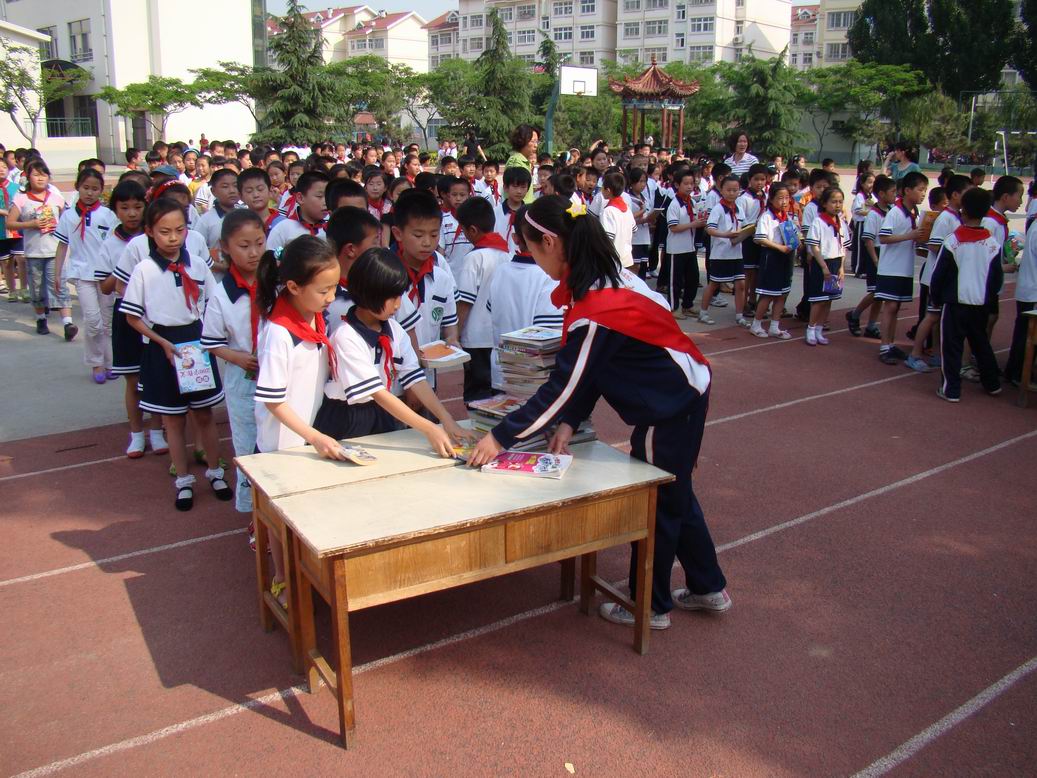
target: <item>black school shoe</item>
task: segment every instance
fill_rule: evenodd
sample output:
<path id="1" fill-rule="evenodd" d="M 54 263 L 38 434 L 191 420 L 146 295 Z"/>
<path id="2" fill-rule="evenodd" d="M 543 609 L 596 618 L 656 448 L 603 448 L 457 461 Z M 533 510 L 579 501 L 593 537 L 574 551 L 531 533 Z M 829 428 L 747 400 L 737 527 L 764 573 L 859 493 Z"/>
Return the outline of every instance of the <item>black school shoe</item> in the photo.
<path id="1" fill-rule="evenodd" d="M 46 335 L 50 333 L 48 323 L 46 319 L 37 319 L 36 324 L 36 334 Z"/>
<path id="2" fill-rule="evenodd" d="M 188 511 L 192 509 L 193 505 L 193 489 L 189 485 L 181 488 L 177 489 L 176 493 L 175 508 L 179 511 Z"/>
<path id="3" fill-rule="evenodd" d="M 220 501 L 230 501 L 233 497 L 233 492 L 229 487 L 226 481 L 221 477 L 211 477 L 209 481 L 215 495 Z"/>
<path id="4" fill-rule="evenodd" d="M 845 316 L 850 334 L 855 337 L 860 337 L 862 332 L 859 316 L 856 316 L 853 311 L 845 313 Z"/>
<path id="5" fill-rule="evenodd" d="M 885 351 L 880 351 L 879 356 L 879 360 L 883 363 L 889 365 L 895 365 L 899 363 L 899 358 L 894 354 L 892 349 Z"/>
<path id="6" fill-rule="evenodd" d="M 78 327 L 72 323 L 64 324 L 64 339 L 68 342 L 72 341 L 75 338 L 79 331 Z"/>

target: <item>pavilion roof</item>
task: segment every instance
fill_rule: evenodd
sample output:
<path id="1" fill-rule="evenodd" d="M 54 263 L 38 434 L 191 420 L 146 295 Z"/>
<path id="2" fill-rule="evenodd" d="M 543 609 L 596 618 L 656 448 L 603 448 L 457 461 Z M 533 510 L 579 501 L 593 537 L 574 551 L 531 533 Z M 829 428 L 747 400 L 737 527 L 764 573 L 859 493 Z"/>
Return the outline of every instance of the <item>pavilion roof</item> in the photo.
<path id="1" fill-rule="evenodd" d="M 699 92 L 700 85 L 698 81 L 684 82 L 678 80 L 668 74 L 658 66 L 653 54 L 650 66 L 637 77 L 627 77 L 620 80 L 614 79 L 609 79 L 609 89 L 625 98 L 684 98 Z"/>

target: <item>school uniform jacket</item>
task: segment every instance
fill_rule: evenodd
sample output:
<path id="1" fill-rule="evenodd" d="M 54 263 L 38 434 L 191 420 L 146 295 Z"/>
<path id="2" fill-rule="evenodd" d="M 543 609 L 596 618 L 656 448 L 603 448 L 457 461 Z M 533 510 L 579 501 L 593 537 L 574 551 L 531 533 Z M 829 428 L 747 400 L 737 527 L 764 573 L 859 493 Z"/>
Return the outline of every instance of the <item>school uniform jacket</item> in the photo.
<path id="1" fill-rule="evenodd" d="M 346 316 L 346 323 L 337 329 L 331 340 L 337 358 L 338 380 L 329 380 L 324 386 L 324 395 L 330 399 L 346 402 L 351 405 L 372 402 L 374 394 L 384 388 L 397 394 L 427 378 L 407 334 L 397 322 L 391 319 L 383 322 L 380 333 L 372 330 L 358 319 L 353 307 Z M 386 375 L 386 356 L 380 344 L 380 335 L 387 336 L 392 344 L 392 355 L 389 361 L 389 376 Z"/>
<path id="2" fill-rule="evenodd" d="M 574 429 L 589 416 L 599 398 L 603 397 L 628 425 L 654 425 L 679 415 L 700 395 L 705 393 L 710 383 L 709 367 L 696 362 L 687 354 L 644 343 L 585 318 L 570 323 L 566 343 L 556 356 L 556 365 L 547 382 L 519 409 L 508 415 L 492 432 L 498 443 L 508 449 L 518 440 L 537 434 L 554 421 L 569 423 Z M 619 275 L 623 286 L 670 310 L 666 299 L 653 291 L 632 273 L 625 270 Z"/>
<path id="3" fill-rule="evenodd" d="M 312 424 L 323 400 L 325 384 L 329 375 L 329 362 L 325 348 L 314 343 L 298 339 L 282 326 L 264 319 L 260 322 L 257 350 L 258 370 L 255 397 L 256 405 L 257 447 L 262 453 L 303 445 L 305 441 L 285 426 L 269 412 L 265 403 L 285 403 L 307 424 Z"/>
<path id="4" fill-rule="evenodd" d="M 510 256 L 507 252 L 491 248 L 481 248 L 471 251 L 467 256 L 463 268 L 457 279 L 459 301 L 468 303 L 472 306 L 459 337 L 463 348 L 490 348 L 494 346 L 491 315 L 487 307 L 492 281 L 499 267 L 509 262 Z"/>
<path id="5" fill-rule="evenodd" d="M 253 342 L 252 330 L 251 305 L 247 289 L 239 286 L 231 273 L 227 273 L 217 284 L 205 311 L 201 341 L 202 346 L 207 349 L 226 347 L 236 351 L 253 354 L 256 346 Z"/>
<path id="6" fill-rule="evenodd" d="M 343 324 L 347 313 L 356 305 L 347 288 L 339 284 L 336 289 L 335 298 L 324 312 L 328 338 Z M 393 318 L 401 325 L 406 332 L 414 330 L 419 321 L 420 317 L 416 307 L 407 294 L 401 297 L 401 304 Z"/>
<path id="7" fill-rule="evenodd" d="M 203 257 L 191 254 L 182 249 L 181 256 L 188 274 L 199 286 L 199 297 L 196 306 L 188 307 L 179 275 L 168 271 L 169 261 L 156 252 L 150 253 L 147 259 L 137 264 L 130 276 L 120 308 L 123 313 L 144 319 L 149 325 L 180 326 L 192 324 L 202 318 L 205 308 L 215 289 L 216 282 Z"/>
<path id="8" fill-rule="evenodd" d="M 1003 272 L 1001 262 L 1001 252 L 1003 245 L 985 229 L 979 228 L 959 227 L 945 239 L 937 258 L 930 285 L 930 295 L 935 305 L 957 304 L 975 306 L 990 305 L 996 301 L 1003 281 Z"/>
<path id="9" fill-rule="evenodd" d="M 1024 249 L 1020 256 L 1019 265 L 1016 282 L 1015 295 L 1016 299 L 1021 302 L 1037 302 L 1037 225 L 1037 220 L 1030 224 L 1026 234 Z"/>
<path id="10" fill-rule="evenodd" d="M 62 212 L 55 230 L 55 236 L 59 242 L 68 246 L 64 268 L 66 278 L 87 281 L 94 281 L 100 247 L 120 221 L 110 209 L 102 205 L 95 210 L 81 215 L 73 206 Z"/>

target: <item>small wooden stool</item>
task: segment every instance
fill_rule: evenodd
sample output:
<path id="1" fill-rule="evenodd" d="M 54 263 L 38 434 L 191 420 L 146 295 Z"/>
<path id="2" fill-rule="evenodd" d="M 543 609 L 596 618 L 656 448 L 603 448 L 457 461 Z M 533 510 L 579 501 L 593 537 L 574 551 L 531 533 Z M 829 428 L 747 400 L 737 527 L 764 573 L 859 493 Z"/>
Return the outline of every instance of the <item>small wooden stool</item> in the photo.
<path id="1" fill-rule="evenodd" d="M 1024 409 L 1027 405 L 1029 389 L 1032 377 L 1035 348 L 1037 341 L 1037 309 L 1023 313 L 1022 315 L 1028 317 L 1027 328 L 1027 335 L 1022 368 L 1018 405 Z"/>

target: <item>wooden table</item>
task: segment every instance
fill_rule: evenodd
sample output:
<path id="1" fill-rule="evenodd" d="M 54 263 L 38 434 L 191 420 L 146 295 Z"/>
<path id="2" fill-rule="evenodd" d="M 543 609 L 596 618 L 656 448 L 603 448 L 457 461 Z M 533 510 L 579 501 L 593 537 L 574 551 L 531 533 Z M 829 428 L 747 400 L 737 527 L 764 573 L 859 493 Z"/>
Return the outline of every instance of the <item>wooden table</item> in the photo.
<path id="1" fill-rule="evenodd" d="M 635 613 L 634 649 L 644 654 L 648 645 L 656 495 L 659 485 L 673 480 L 670 475 L 597 441 L 573 446 L 576 461 L 562 480 L 489 475 L 458 466 L 413 467 L 405 472 L 267 498 L 259 512 L 278 517 L 293 556 L 293 573 L 290 629 L 296 632 L 312 692 L 322 679 L 337 697 L 342 741 L 348 747 L 354 743 L 355 727 L 349 623 L 349 612 L 580 556 L 581 611 L 588 613 L 596 590 Z M 635 542 L 637 551 L 636 603 L 596 575 L 596 553 L 604 548 Z M 324 657 L 316 647 L 313 607 L 314 592 L 329 604 L 333 617 L 333 657 Z M 371 438 L 357 441 L 378 455 Z M 263 486 L 261 478 L 253 481 L 257 494 Z M 261 469 L 253 463 L 250 478 Z"/>
<path id="2" fill-rule="evenodd" d="M 1032 310 L 1021 314 L 1028 318 L 1027 325 L 1027 335 L 1020 382 L 1020 393 L 1018 403 L 1024 409 L 1027 405 L 1029 389 L 1032 378 L 1032 371 L 1034 359 L 1035 347 L 1037 343 L 1037 310 Z"/>

